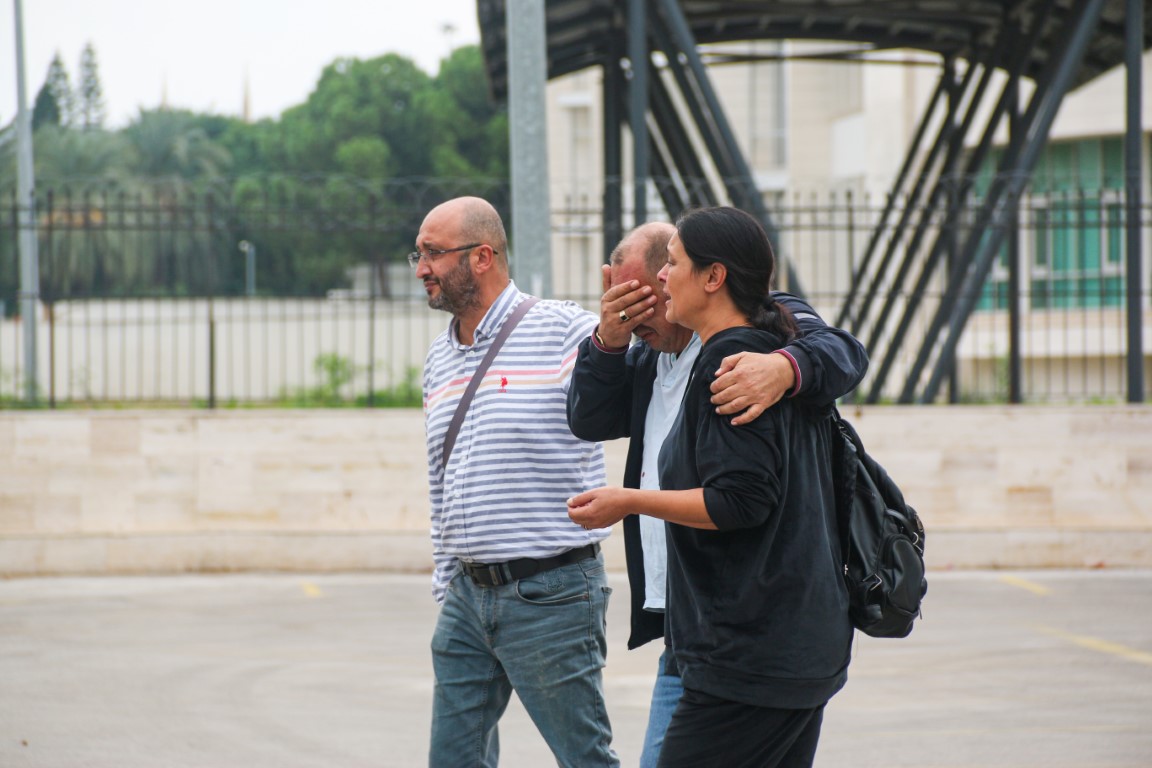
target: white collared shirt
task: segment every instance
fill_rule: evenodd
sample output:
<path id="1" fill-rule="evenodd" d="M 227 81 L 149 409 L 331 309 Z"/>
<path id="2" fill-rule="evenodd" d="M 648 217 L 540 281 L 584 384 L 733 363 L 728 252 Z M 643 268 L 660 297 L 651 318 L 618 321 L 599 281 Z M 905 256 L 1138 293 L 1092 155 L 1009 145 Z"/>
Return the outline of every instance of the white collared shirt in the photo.
<path id="1" fill-rule="evenodd" d="M 693 366 L 702 346 L 699 336 L 694 333 L 686 348 L 678 355 L 662 352 L 658 356 L 651 400 L 646 414 L 640 488 L 659 490 L 658 460 L 661 447 L 679 412 Z M 642 514 L 639 518 L 645 573 L 645 610 L 663 611 L 665 607 L 667 560 L 665 521 Z"/>

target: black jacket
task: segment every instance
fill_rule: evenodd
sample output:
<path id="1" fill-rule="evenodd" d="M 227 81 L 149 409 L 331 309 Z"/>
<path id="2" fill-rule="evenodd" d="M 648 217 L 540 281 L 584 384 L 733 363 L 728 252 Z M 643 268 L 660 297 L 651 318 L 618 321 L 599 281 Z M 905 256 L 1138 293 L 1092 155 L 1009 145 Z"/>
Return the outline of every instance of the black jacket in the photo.
<path id="1" fill-rule="evenodd" d="M 643 451 L 644 427 L 659 353 L 643 342 L 634 345 L 624 354 L 605 353 L 587 338 L 580 347 L 568 396 L 568 421 L 573 434 L 584 440 L 601 441 L 630 437 L 623 481 L 624 487 L 639 488 Z M 868 358 L 862 345 L 847 332 L 827 325 L 806 302 L 789 294 L 778 292 L 773 297 L 793 313 L 802 335 L 784 348 L 795 359 L 800 370 L 801 388 L 794 398 L 810 403 L 824 405 L 851 391 L 866 374 Z M 627 647 L 635 648 L 664 635 L 664 618 L 661 614 L 644 610 L 645 590 L 643 555 L 638 517 L 628 516 L 623 521 L 627 569 L 631 595 L 631 630 Z"/>
<path id="2" fill-rule="evenodd" d="M 717 531 L 667 524 L 669 548 L 667 632 L 685 688 L 759 707 L 802 709 L 822 706 L 846 681 L 852 635 L 847 590 L 842 571 L 831 457 L 833 429 L 830 406 L 819 407 L 786 400 L 769 409 L 748 425 L 735 427 L 711 405 L 708 372 L 716 370 L 723 357 L 742 351 L 765 353 L 778 349 L 783 339 L 767 332 L 738 326 L 712 335 L 696 360 L 680 412 L 663 445 L 659 459 L 661 490 L 703 489 L 704 506 Z"/>

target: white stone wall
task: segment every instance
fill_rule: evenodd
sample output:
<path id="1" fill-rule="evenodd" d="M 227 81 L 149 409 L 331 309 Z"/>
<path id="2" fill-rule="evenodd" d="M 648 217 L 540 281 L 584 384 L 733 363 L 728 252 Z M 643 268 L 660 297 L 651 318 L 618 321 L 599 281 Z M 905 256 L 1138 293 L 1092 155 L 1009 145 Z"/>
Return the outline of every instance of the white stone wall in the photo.
<path id="1" fill-rule="evenodd" d="M 420 569 L 426 567 L 426 483 L 423 471 L 423 423 L 419 411 L 346 411 L 62 413 L 6 414 L 0 417 L 0 572 L 41 573 L 280 569 L 336 570 L 365 568 Z"/>
<path id="2" fill-rule="evenodd" d="M 417 410 L 341 411 L 258 411 L 0 412 L 0 575 L 278 570 L 301 571 L 376 570 L 424 571 L 430 568 L 422 413 Z M 928 561 L 931 568 L 1018 567 L 1152 566 L 1152 407 L 874 407 L 846 410 L 872 451 L 898 481 L 928 527 Z M 625 443 L 619 440 L 608 446 L 610 479 L 622 477 Z M 619 532 L 606 547 L 610 567 L 624 567 Z"/>
<path id="3" fill-rule="evenodd" d="M 875 407 L 843 411 L 858 428 L 871 452 L 887 467 L 923 518 L 928 531 L 927 561 L 931 568 L 1152 566 L 1152 408 L 1145 406 L 1053 407 L 957 406 L 953 407 Z"/>

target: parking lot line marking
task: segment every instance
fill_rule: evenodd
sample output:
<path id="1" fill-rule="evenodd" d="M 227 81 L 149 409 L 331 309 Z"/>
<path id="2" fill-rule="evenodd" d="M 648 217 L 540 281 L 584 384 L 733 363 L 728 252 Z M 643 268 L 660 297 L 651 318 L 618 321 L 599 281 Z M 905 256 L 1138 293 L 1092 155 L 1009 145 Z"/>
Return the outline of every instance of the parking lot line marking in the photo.
<path id="1" fill-rule="evenodd" d="M 1058 629 L 1046 626 L 1038 625 L 1037 629 L 1044 633 L 1067 640 L 1075 644 L 1088 649 L 1117 656 L 1140 663 L 1152 666 L 1152 653 L 1142 652 L 1120 644 L 1114 643 L 1097 638 L 1068 633 Z"/>
<path id="2" fill-rule="evenodd" d="M 1038 595 L 1047 595 L 1051 592 L 1047 587 L 1012 575 L 1005 575 L 998 578 L 1001 582 L 1024 589 Z"/>
<path id="3" fill-rule="evenodd" d="M 323 593 L 319 587 L 310 582 L 302 582 L 301 587 L 305 594 L 309 597 L 316 598 L 321 597 Z"/>

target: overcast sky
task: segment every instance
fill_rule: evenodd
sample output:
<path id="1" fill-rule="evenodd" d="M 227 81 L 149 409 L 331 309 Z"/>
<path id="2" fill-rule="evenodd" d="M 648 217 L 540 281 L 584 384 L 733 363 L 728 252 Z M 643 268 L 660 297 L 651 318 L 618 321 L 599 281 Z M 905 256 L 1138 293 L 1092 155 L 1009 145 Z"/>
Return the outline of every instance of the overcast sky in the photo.
<path id="1" fill-rule="evenodd" d="M 393 51 L 407 56 L 432 75 L 450 48 L 480 40 L 474 0 L 146 0 L 23 0 L 25 68 L 28 109 L 32 106 L 53 55 L 59 51 L 75 88 L 82 49 L 90 41 L 95 47 L 110 128 L 123 127 L 143 108 L 155 108 L 166 93 L 169 106 L 236 116 L 242 115 L 245 79 L 249 83 L 252 118 L 276 117 L 285 108 L 303 102 L 314 86 L 323 67 L 339 57 L 369 58 Z M 16 112 L 15 0 L 0 0 L 0 125 L 9 123 Z"/>

